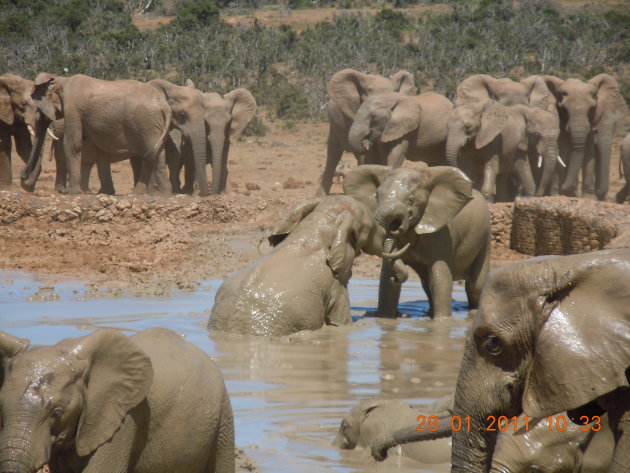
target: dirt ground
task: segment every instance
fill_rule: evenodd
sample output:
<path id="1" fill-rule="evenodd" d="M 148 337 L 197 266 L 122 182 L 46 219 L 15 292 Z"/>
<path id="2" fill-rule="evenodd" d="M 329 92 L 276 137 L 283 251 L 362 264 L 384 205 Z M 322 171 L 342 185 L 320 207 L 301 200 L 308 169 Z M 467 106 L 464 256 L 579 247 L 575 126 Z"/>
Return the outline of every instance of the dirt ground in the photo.
<path id="1" fill-rule="evenodd" d="M 265 237 L 290 207 L 315 195 L 318 179 L 325 161 L 327 123 L 301 123 L 288 125 L 278 121 L 267 123 L 269 130 L 266 136 L 242 138 L 231 146 L 229 162 L 231 193 L 203 198 L 187 196 L 133 196 L 131 167 L 128 161 L 112 165 L 117 196 L 91 195 L 65 196 L 54 192 L 54 162 L 45 157 L 43 171 L 34 194 L 26 193 L 16 184 L 14 190 L 0 193 L 0 269 L 36 272 L 50 275 L 51 279 L 69 277 L 90 282 L 95 292 L 147 294 L 163 294 L 175 290 L 194 290 L 199 280 L 220 279 L 252 262 L 269 250 Z M 362 278 L 379 279 L 380 259 L 362 254 L 355 262 L 353 274 Z M 493 250 L 494 266 L 502 265 L 525 257 L 495 243 Z M 617 171 L 619 137 L 613 151 L 611 197 L 622 184 Z M 20 159 L 14 156 L 14 183 L 19 182 Z M 344 154 L 342 161 L 350 168 L 356 162 L 351 154 Z M 93 171 L 91 189 L 98 190 L 98 178 Z M 333 182 L 332 193 L 342 192 L 341 183 Z"/>

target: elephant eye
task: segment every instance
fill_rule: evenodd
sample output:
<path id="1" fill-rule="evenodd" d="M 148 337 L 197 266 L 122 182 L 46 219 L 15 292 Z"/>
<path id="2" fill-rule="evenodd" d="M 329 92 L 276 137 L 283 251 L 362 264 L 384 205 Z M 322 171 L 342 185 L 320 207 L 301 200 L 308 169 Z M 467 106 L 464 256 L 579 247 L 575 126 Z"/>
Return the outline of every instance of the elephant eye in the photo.
<path id="1" fill-rule="evenodd" d="M 56 419 L 61 419 L 61 418 L 63 415 L 63 408 L 59 407 L 55 407 L 52 412 L 52 416 Z"/>
<path id="2" fill-rule="evenodd" d="M 483 347 L 486 352 L 490 354 L 495 356 L 500 354 L 502 349 L 501 343 L 498 337 L 494 336 L 489 336 L 483 343 Z"/>
<path id="3" fill-rule="evenodd" d="M 415 197 L 412 196 L 408 198 L 408 202 L 411 206 L 412 205 L 415 203 Z"/>

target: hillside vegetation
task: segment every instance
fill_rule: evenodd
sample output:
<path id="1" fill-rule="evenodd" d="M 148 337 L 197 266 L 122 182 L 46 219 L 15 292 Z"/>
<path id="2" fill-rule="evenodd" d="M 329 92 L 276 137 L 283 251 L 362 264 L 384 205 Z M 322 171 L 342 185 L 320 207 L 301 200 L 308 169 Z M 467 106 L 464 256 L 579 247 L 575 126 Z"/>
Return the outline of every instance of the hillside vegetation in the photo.
<path id="1" fill-rule="evenodd" d="M 452 98 L 457 84 L 468 75 L 476 73 L 513 77 L 539 73 L 589 78 L 601 72 L 607 72 L 617 76 L 626 99 L 630 104 L 630 15 L 622 9 L 594 8 L 565 9 L 550 0 L 492 0 L 439 2 L 443 8 L 429 9 L 420 16 L 410 15 L 391 7 L 415 5 L 414 0 L 396 0 L 372 15 L 340 8 L 331 21 L 318 23 L 299 31 L 287 25 L 268 27 L 259 22 L 228 24 L 225 13 L 231 14 L 269 2 L 250 0 L 229 3 L 224 0 L 139 1 L 103 0 L 0 0 L 0 73 L 8 71 L 32 78 L 41 71 L 64 75 L 79 73 L 106 79 L 133 78 L 144 80 L 160 77 L 179 84 L 191 77 L 201 90 L 225 92 L 238 87 L 248 87 L 272 117 L 295 119 L 320 119 L 324 117 L 327 81 L 334 72 L 347 67 L 387 75 L 400 69 L 411 70 L 422 90 L 433 89 Z M 148 7 L 154 14 L 174 14 L 174 20 L 152 31 L 141 31 L 132 23 L 132 17 Z M 354 7 L 368 4 L 358 1 L 336 2 L 289 0 L 285 7 L 345 5 Z"/>

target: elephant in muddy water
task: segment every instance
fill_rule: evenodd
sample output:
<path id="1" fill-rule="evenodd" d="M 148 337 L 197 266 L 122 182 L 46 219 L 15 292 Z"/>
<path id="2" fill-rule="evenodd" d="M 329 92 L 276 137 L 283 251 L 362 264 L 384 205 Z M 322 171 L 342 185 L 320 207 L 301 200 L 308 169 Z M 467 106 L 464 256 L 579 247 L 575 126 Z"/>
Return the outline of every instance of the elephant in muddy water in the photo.
<path id="1" fill-rule="evenodd" d="M 74 473 L 84 472 L 119 473 L 233 473 L 235 469 L 233 417 L 230 401 L 219 369 L 205 353 L 170 330 L 154 327 L 129 337 L 111 329 L 101 329 L 83 337 L 63 340 L 55 345 L 25 351 L 25 341 L 0 332 L 0 354 L 4 368 L 4 380 L 0 389 L 2 428 L 0 432 L 0 472 L 31 473 L 38 471 Z"/>
<path id="2" fill-rule="evenodd" d="M 329 122 L 329 131 L 327 145 L 327 155 L 324 170 L 320 178 L 317 196 L 329 194 L 336 168 L 344 151 L 353 151 L 359 164 L 376 163 L 373 156 L 364 157 L 362 153 L 353 150 L 348 141 L 348 134 L 360 106 L 367 98 L 386 93 L 396 92 L 406 95 L 415 95 L 417 90 L 412 74 L 407 71 L 401 70 L 388 77 L 371 74 L 367 74 L 351 69 L 344 69 L 334 74 L 329 81 L 327 88 L 330 99 L 327 106 Z"/>
<path id="3" fill-rule="evenodd" d="M 628 108 L 620 91 L 616 80 L 609 74 L 599 74 L 586 82 L 572 78 L 565 80 L 552 76 L 543 76 L 549 89 L 553 94 L 560 119 L 560 152 L 568 166 L 560 186 L 560 193 L 574 197 L 577 192 L 579 174 L 582 170 L 582 196 L 594 196 L 599 200 L 606 200 L 609 186 L 612 142 L 618 128 L 628 114 Z"/>
<path id="4" fill-rule="evenodd" d="M 564 410 L 575 423 L 597 423 L 597 418 L 607 412 L 615 444 L 610 472 L 627 472 L 630 467 L 630 397 L 628 376 L 630 363 L 630 249 L 600 251 L 568 256 L 532 258 L 497 270 L 487 281 L 467 340 L 457 382 L 453 415 L 470 418 L 470 429 L 453 432 L 452 472 L 488 472 L 496 442 L 496 432 L 486 429 L 488 416 L 505 416 L 509 418 L 523 413 L 533 419 L 542 419 Z"/>
<path id="5" fill-rule="evenodd" d="M 374 164 L 388 165 L 394 168 L 401 167 L 405 158 L 411 161 L 422 161 L 431 165 L 446 164 L 445 155 L 448 116 L 453 107 L 452 102 L 442 95 L 432 92 L 427 92 L 416 96 L 411 96 L 398 93 L 380 94 L 366 99 L 358 109 L 348 135 L 349 144 L 355 154 L 369 153 L 372 148 L 376 155 Z"/>
<path id="6" fill-rule="evenodd" d="M 268 238 L 273 250 L 246 268 L 228 277 L 218 290 L 208 325 L 209 329 L 246 334 L 270 336 L 281 336 L 308 329 L 313 330 L 326 325 L 345 325 L 351 323 L 347 285 L 354 259 L 361 251 L 379 255 L 382 247 L 383 233 L 366 207 L 351 197 L 339 195 L 310 199 L 293 208 Z"/>
<path id="7" fill-rule="evenodd" d="M 452 426 L 466 429 L 466 421 L 459 422 L 452 419 L 453 394 L 440 399 L 431 405 L 420 410 L 411 406 L 404 400 L 364 400 L 359 403 L 343 418 L 334 444 L 343 449 L 370 448 L 377 460 L 382 461 L 394 452 L 392 448 L 400 445 L 397 454 L 410 458 L 423 464 L 450 463 Z M 566 430 L 549 429 L 549 421 L 545 419 L 541 421 L 527 420 L 527 425 L 522 415 L 508 423 L 508 428 L 498 433 L 497 447 L 492 458 L 492 471 L 510 473 L 586 473 L 605 472 L 610 464 L 614 442 L 606 420 L 602 419 L 602 428 L 597 432 L 567 421 Z M 566 412 L 552 417 L 551 421 L 562 423 L 566 416 Z M 521 430 L 515 430 L 514 425 L 520 426 Z"/>
<path id="8" fill-rule="evenodd" d="M 419 276 L 429 300 L 432 318 L 450 317 L 453 280 L 464 279 L 470 308 L 475 308 L 489 269 L 490 247 L 490 216 L 488 206 L 481 194 L 472 189 L 472 182 L 457 168 L 446 166 L 439 166 L 420 169 L 398 168 L 393 170 L 386 166 L 364 165 L 356 168 L 346 175 L 343 186 L 345 193 L 363 202 L 373 211 L 376 220 L 386 233 L 383 251 L 384 258 L 380 280 L 378 304 L 378 317 L 395 317 L 398 313 L 397 308 L 402 281 L 400 275 L 405 273 L 396 266 L 410 265 Z"/>
<path id="9" fill-rule="evenodd" d="M 620 204 L 625 202 L 628 197 L 630 193 L 630 131 L 624 138 L 620 146 L 620 165 L 623 170 L 623 175 L 626 182 L 622 188 L 617 192 L 615 201 Z"/>
<path id="10" fill-rule="evenodd" d="M 89 192 L 88 183 L 90 169 L 95 161 L 97 165 L 102 193 L 114 194 L 110 163 L 138 156 L 142 157 L 142 171 L 134 190 L 137 195 L 146 193 L 151 183 L 158 192 L 170 193 L 171 189 L 167 181 L 163 150 L 165 138 L 169 130 L 171 121 L 171 110 L 165 99 L 154 89 L 146 84 L 132 80 L 105 81 L 78 74 L 70 77 L 56 77 L 42 72 L 37 78 L 31 95 L 40 112 L 36 128 L 36 141 L 26 168 L 21 172 L 21 186 L 29 191 L 33 190 L 40 172 L 44 141 L 49 124 L 55 120 L 64 119 L 63 151 L 65 162 L 64 176 L 67 171 L 67 183 L 56 182 L 57 190 L 69 193 Z M 90 156 L 87 161 L 81 156 Z"/>
<path id="11" fill-rule="evenodd" d="M 37 118 L 37 107 L 30 96 L 34 82 L 13 74 L 5 73 L 0 76 L 0 190 L 9 189 L 12 184 L 12 169 L 11 156 L 13 139 L 18 156 L 26 163 L 32 150 L 31 134 L 33 134 Z"/>

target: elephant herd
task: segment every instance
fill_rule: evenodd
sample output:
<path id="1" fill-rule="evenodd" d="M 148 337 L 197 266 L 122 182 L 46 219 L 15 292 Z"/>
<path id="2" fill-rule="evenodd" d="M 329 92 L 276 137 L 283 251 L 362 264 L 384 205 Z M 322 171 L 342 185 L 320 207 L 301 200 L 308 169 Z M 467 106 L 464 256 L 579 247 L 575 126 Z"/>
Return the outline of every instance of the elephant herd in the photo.
<path id="1" fill-rule="evenodd" d="M 20 175 L 22 188 L 33 192 L 40 173 L 45 138 L 47 131 L 54 139 L 53 147 L 56 166 L 55 190 L 73 194 L 89 191 L 88 185 L 91 168 L 96 164 L 101 187 L 99 193 L 115 193 L 111 172 L 111 163 L 127 159 L 131 161 L 134 177 L 134 194 L 184 192 L 192 194 L 195 181 L 201 195 L 224 192 L 228 185 L 227 159 L 231 140 L 238 136 L 253 117 L 257 108 L 255 99 L 248 90 L 239 88 L 222 96 L 216 93 L 203 93 L 189 80 L 185 86 L 177 86 L 165 80 L 157 79 L 144 83 L 133 80 L 106 81 L 82 75 L 63 77 L 41 73 L 32 81 L 8 73 L 0 76 L 0 188 L 11 186 L 11 136 L 15 139 L 17 153 L 26 164 Z M 212 164 L 212 186 L 209 190 L 206 172 L 206 163 Z M 180 174 L 182 167 L 185 173 L 185 184 L 181 187 Z"/>

